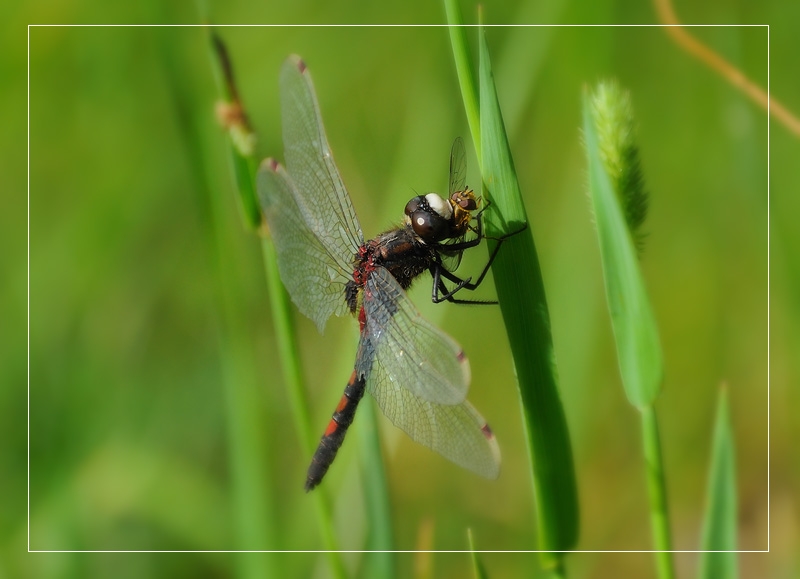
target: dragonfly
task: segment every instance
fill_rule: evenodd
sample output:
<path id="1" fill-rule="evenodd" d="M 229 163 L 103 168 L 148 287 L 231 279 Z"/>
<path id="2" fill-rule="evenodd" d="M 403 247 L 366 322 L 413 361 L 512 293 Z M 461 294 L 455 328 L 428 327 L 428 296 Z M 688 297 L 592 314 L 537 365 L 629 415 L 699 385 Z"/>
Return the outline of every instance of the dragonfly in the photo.
<path id="1" fill-rule="evenodd" d="M 280 89 L 285 167 L 272 158 L 265 159 L 258 170 L 257 190 L 264 218 L 275 245 L 280 276 L 295 305 L 323 331 L 330 316 L 355 315 L 359 321 L 360 335 L 354 369 L 308 468 L 305 488 L 307 492 L 319 485 L 334 460 L 365 391 L 369 392 L 387 418 L 416 441 L 456 464 L 491 480 L 499 475 L 500 451 L 491 427 L 466 398 L 471 378 L 470 364 L 463 350 L 454 340 L 424 319 L 404 291 L 426 270 L 432 277 L 433 302 L 490 303 L 454 297 L 461 290 L 475 290 L 486 274 L 501 243 L 496 244 L 485 267 L 475 281 L 453 274 L 464 250 L 478 245 L 483 238 L 481 201 L 466 185 L 466 156 L 461 138 L 455 140 L 451 153 L 448 199 L 433 193 L 413 197 L 406 206 L 404 222 L 366 241 L 328 143 L 312 79 L 304 61 L 291 55 L 280 70 Z"/>

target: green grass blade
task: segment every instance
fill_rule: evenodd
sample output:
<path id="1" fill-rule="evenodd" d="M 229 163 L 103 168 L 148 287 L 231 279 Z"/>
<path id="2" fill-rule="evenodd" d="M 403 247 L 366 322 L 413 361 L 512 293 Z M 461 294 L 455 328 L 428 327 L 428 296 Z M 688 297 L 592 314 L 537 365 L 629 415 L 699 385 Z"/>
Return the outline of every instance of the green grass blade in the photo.
<path id="1" fill-rule="evenodd" d="M 494 281 L 515 364 L 532 468 L 534 490 L 537 502 L 537 519 L 540 548 L 545 551 L 568 550 L 574 548 L 579 532 L 577 489 L 568 430 L 558 390 L 549 315 L 539 263 L 531 230 L 527 229 L 506 240 L 493 265 Z M 496 93 L 484 31 L 481 28 L 479 49 L 480 123 L 483 183 L 493 205 L 486 213 L 487 235 L 491 237 L 519 230 L 528 223 Z M 561 568 L 563 561 L 563 553 L 545 553 L 541 558 L 546 567 Z"/>
<path id="2" fill-rule="evenodd" d="M 670 551 L 671 545 L 666 488 L 660 439 L 654 403 L 660 390 L 663 372 L 661 351 L 655 320 L 639 269 L 634 234 L 645 217 L 646 201 L 636 148 L 632 140 L 632 115 L 629 98 L 613 84 L 601 84 L 594 95 L 584 94 L 583 103 L 584 138 L 588 159 L 590 195 L 594 211 L 607 298 L 624 389 L 629 402 L 641 412 L 643 445 L 653 538 L 658 576 L 662 579 L 674 578 L 674 567 Z"/>
<path id="3" fill-rule="evenodd" d="M 476 85 L 474 75 L 473 59 L 470 54 L 466 33 L 466 29 L 463 25 L 463 19 L 458 0 L 444 0 L 452 48 L 464 106 L 477 156 L 481 163 L 479 108 Z"/>
<path id="4" fill-rule="evenodd" d="M 382 455 L 375 404 L 372 400 L 366 400 L 361 402 L 358 431 L 358 435 L 361 449 L 364 495 L 368 528 L 366 549 L 372 551 L 366 555 L 364 567 L 364 576 L 390 579 L 395 577 L 395 555 L 389 551 L 396 550 L 392 527 L 392 513 Z"/>
<path id="5" fill-rule="evenodd" d="M 273 243 L 267 236 L 262 241 L 262 250 L 265 267 L 268 294 L 284 380 L 287 386 L 294 423 L 306 455 L 312 456 L 316 446 L 315 434 L 311 427 L 307 400 L 304 388 L 300 362 L 289 299 L 280 279 L 277 263 L 277 257 Z M 335 577 L 343 578 L 347 576 L 341 555 L 336 552 L 339 548 L 333 523 L 331 507 L 326 494 L 318 491 L 315 496 L 318 524 L 325 550 L 329 551 L 328 558 Z"/>
<path id="6" fill-rule="evenodd" d="M 635 243 L 618 200 L 618 195 L 601 159 L 601 153 L 595 123 L 603 121 L 609 115 L 604 115 L 593 106 L 588 96 L 584 94 L 584 137 L 588 156 L 590 189 L 600 246 L 600 251 L 607 297 L 617 349 L 620 370 L 625 391 L 630 403 L 640 409 L 653 404 L 660 390 L 663 373 L 661 349 L 655 319 L 638 265 Z"/>
<path id="7" fill-rule="evenodd" d="M 700 548 L 704 551 L 735 551 L 737 547 L 737 504 L 735 448 L 729 408 L 727 390 L 723 387 L 719 393 L 716 422 L 714 430 L 712 456 L 708 482 L 705 517 Z M 738 575 L 736 552 L 706 552 L 701 554 L 698 578 L 703 579 L 736 579 Z"/>
<path id="8" fill-rule="evenodd" d="M 475 546 L 474 537 L 471 529 L 468 529 L 468 542 L 471 555 L 472 568 L 475 579 L 488 579 L 488 574 L 476 550 Z"/>

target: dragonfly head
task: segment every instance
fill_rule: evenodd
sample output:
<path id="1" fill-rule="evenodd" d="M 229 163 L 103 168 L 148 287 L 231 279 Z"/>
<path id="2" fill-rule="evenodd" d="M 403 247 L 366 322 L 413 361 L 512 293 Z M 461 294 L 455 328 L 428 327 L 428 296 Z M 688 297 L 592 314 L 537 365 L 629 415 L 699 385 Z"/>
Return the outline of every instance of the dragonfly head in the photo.
<path id="1" fill-rule="evenodd" d="M 405 209 L 406 221 L 424 242 L 436 242 L 451 237 L 452 223 L 454 208 L 452 201 L 446 201 L 436 193 L 430 193 L 412 198 L 407 204 Z"/>
<path id="2" fill-rule="evenodd" d="M 439 242 L 448 239 L 459 238 L 465 234 L 472 218 L 472 212 L 478 210 L 479 200 L 470 188 L 452 192 L 447 201 L 434 192 L 412 198 L 405 207 L 406 221 L 413 229 L 416 234 L 426 243 Z"/>

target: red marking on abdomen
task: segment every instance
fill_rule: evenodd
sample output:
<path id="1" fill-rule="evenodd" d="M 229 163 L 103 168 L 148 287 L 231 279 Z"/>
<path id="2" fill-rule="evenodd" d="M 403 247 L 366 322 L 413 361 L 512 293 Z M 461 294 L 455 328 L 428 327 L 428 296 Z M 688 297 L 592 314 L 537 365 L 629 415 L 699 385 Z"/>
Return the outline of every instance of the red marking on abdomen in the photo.
<path id="1" fill-rule="evenodd" d="M 324 436 L 329 436 L 336 432 L 339 427 L 339 425 L 335 420 L 331 419 L 329 422 L 327 427 L 324 433 Z"/>
<path id="2" fill-rule="evenodd" d="M 336 408 L 335 412 L 338 413 L 342 411 L 347 405 L 349 403 L 349 399 L 346 395 L 342 395 L 342 396 Z"/>

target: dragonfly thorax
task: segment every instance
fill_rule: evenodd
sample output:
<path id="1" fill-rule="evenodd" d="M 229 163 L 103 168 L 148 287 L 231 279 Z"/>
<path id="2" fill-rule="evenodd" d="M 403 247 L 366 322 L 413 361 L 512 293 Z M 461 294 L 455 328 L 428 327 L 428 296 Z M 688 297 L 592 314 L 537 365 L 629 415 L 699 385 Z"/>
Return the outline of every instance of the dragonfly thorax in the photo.
<path id="1" fill-rule="evenodd" d="M 403 289 L 407 289 L 415 278 L 429 269 L 436 259 L 436 250 L 434 246 L 425 243 L 409 224 L 388 230 L 365 243 L 356 255 L 355 269 L 353 278 L 355 283 L 363 285 L 366 281 L 367 276 L 377 267 L 382 267 L 388 270 L 398 282 Z"/>

